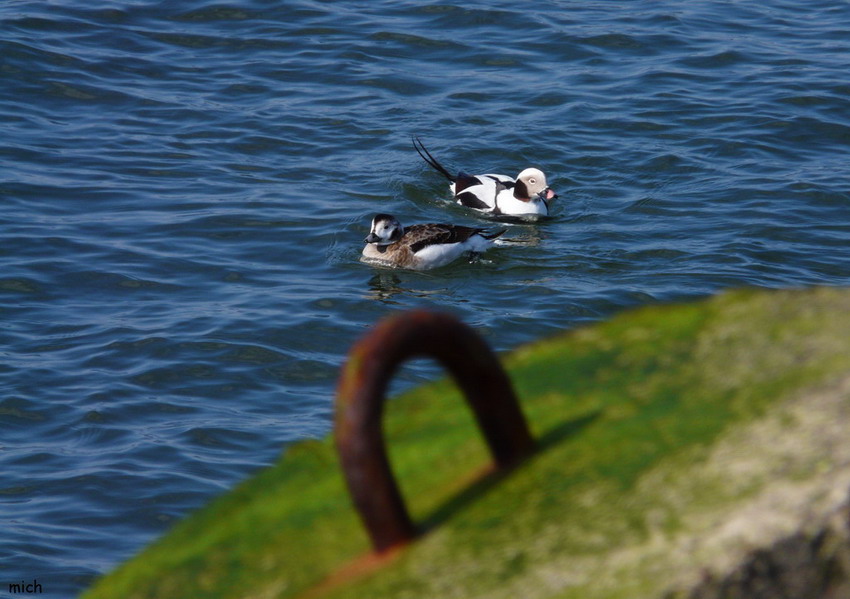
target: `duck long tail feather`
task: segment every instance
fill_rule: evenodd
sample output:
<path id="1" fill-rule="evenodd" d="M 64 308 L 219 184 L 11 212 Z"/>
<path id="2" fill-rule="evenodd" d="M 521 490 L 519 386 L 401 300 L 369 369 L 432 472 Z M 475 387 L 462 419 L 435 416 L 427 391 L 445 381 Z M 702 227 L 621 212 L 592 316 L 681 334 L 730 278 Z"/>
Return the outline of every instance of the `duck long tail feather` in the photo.
<path id="1" fill-rule="evenodd" d="M 456 178 L 432 156 L 418 137 L 413 135 L 412 139 L 413 145 L 418 154 L 434 169 L 442 174 L 450 183 L 454 183 Z"/>

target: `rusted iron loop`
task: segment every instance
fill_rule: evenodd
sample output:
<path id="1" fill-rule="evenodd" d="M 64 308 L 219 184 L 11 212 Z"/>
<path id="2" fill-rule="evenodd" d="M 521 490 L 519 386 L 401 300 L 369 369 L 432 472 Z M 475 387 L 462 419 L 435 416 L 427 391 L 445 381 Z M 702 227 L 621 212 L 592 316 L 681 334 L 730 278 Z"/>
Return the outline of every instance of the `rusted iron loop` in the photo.
<path id="1" fill-rule="evenodd" d="M 510 381 L 497 358 L 480 336 L 453 316 L 424 310 L 401 313 L 383 320 L 351 349 L 337 389 L 335 424 L 335 439 L 347 485 L 376 552 L 381 552 L 413 540 L 417 530 L 411 520 L 390 467 L 381 425 L 387 387 L 398 366 L 412 357 L 432 357 L 450 372 L 466 398 L 498 468 L 507 468 L 532 452 L 534 444 Z"/>

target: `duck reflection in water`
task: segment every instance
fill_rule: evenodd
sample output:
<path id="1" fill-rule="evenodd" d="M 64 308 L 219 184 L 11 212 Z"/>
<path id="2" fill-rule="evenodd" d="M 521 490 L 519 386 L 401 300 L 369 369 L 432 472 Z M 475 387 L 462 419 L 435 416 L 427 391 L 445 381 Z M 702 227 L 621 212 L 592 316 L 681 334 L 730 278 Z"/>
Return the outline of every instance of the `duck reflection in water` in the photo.
<path id="1" fill-rule="evenodd" d="M 398 295 L 407 295 L 417 297 L 427 297 L 437 295 L 444 295 L 450 291 L 445 287 L 429 289 L 415 289 L 403 286 L 401 276 L 394 272 L 383 271 L 377 273 L 368 280 L 369 294 L 368 292 L 367 297 L 387 303 L 395 304 L 400 303 L 393 298 Z M 417 273 L 413 277 L 425 277 L 430 279 L 429 275 L 424 275 Z"/>

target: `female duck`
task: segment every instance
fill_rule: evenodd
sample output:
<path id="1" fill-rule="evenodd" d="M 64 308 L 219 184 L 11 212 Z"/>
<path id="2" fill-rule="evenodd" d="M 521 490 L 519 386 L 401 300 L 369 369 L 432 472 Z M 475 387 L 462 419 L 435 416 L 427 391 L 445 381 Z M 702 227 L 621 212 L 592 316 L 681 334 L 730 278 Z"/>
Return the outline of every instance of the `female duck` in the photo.
<path id="1" fill-rule="evenodd" d="M 425 270 L 445 265 L 453 261 L 465 252 L 479 253 L 487 250 L 506 229 L 489 234 L 482 229 L 446 224 L 421 224 L 403 227 L 394 216 L 387 214 L 378 214 L 373 218 L 370 232 L 366 239 L 362 255 L 365 260 L 389 266 L 419 270 Z"/>

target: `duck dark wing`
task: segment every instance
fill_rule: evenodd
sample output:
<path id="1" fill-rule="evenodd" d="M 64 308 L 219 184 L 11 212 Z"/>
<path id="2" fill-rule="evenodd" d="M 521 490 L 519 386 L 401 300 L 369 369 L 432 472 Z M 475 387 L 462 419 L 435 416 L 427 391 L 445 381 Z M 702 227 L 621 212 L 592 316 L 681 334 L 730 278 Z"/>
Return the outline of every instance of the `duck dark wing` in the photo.
<path id="1" fill-rule="evenodd" d="M 456 195 L 456 199 L 463 205 L 471 208 L 483 210 L 488 210 L 492 207 L 482 200 L 474 192 L 466 191 Z"/>
<path id="2" fill-rule="evenodd" d="M 479 185 L 483 182 L 479 178 L 473 175 L 470 175 L 461 171 L 457 176 L 455 180 L 455 187 L 454 192 L 456 197 L 465 190 L 473 186 Z"/>
<path id="3" fill-rule="evenodd" d="M 481 229 L 453 225 L 437 224 L 428 224 L 426 225 L 414 225 L 405 229 L 405 237 L 408 237 L 407 242 L 412 252 L 417 252 L 430 245 L 442 244 L 459 243 L 464 242 L 472 236 L 482 231 Z"/>

